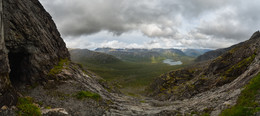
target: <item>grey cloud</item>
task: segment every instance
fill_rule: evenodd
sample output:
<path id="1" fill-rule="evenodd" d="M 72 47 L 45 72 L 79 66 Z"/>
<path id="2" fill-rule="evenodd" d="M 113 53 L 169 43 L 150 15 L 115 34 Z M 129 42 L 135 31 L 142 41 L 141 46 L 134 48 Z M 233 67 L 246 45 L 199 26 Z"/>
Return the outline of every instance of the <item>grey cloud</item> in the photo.
<path id="1" fill-rule="evenodd" d="M 216 38 L 236 39 L 239 40 L 245 39 L 247 37 L 246 34 L 248 33 L 246 27 L 243 27 L 243 26 L 239 21 L 237 18 L 237 14 L 235 14 L 228 12 L 225 11 L 224 14 L 221 14 L 212 20 L 210 21 L 203 21 L 201 25 L 197 28 L 198 32 L 211 36 L 213 36 Z"/>
<path id="2" fill-rule="evenodd" d="M 257 16 L 257 11 L 260 11 L 260 9 L 257 4 L 259 4 L 259 2 L 255 0 L 249 2 L 241 1 L 237 1 L 237 2 L 230 5 L 231 9 L 224 9 L 221 14 L 217 13 L 215 14 L 216 16 L 217 17 L 212 20 L 208 21 L 203 21 L 196 29 L 199 33 L 211 36 L 216 39 L 231 39 L 239 41 L 243 41 L 249 38 L 251 34 L 255 31 L 259 29 L 258 25 L 260 25 L 260 17 L 258 14 Z"/>
<path id="3" fill-rule="evenodd" d="M 216 48 L 215 47 L 220 44 L 211 45 L 210 42 L 205 42 L 210 40 L 219 41 L 225 41 L 229 44 L 238 42 L 249 38 L 250 35 L 255 31 L 259 29 L 260 22 L 260 14 L 258 16 L 260 0 L 254 0 L 247 1 L 243 0 L 50 0 L 40 0 L 46 9 L 51 13 L 59 28 L 63 36 L 74 36 L 74 37 L 94 34 L 103 31 L 107 31 L 119 36 L 124 33 L 132 31 L 140 31 L 146 36 L 154 39 L 155 38 L 174 39 L 185 46 L 199 46 Z M 188 25 L 192 25 L 189 27 L 185 27 Z M 198 43 L 194 41 L 198 39 Z M 190 38 L 190 41 L 185 40 Z"/>
<path id="4" fill-rule="evenodd" d="M 160 2 L 148 0 L 141 0 L 143 1 L 135 0 L 130 1 L 128 0 L 100 0 L 94 1 L 78 0 L 74 1 L 70 0 L 65 0 L 59 3 L 59 0 L 53 0 L 58 4 L 54 4 L 46 0 L 40 0 L 53 15 L 55 20 L 59 27 L 59 28 L 63 35 L 70 35 L 74 36 L 87 34 L 85 35 L 96 33 L 101 31 L 106 30 L 115 34 L 115 35 L 119 35 L 126 32 L 133 30 L 137 30 L 141 28 L 144 24 L 148 25 L 151 24 L 155 24 L 162 25 L 162 29 L 166 27 L 171 28 L 176 24 L 170 19 L 169 14 L 171 9 L 165 7 L 160 5 Z"/>

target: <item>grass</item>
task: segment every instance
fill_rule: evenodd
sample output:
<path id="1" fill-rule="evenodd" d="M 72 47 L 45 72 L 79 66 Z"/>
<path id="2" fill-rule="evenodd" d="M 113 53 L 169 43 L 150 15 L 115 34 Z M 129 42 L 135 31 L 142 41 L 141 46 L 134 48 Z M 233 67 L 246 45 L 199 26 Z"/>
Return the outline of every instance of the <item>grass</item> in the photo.
<path id="1" fill-rule="evenodd" d="M 119 83 L 122 87 L 121 89 L 123 93 L 141 93 L 143 92 L 145 87 L 150 84 L 153 80 L 155 78 L 159 76 L 163 73 L 183 67 L 183 65 L 172 66 L 162 63 L 141 62 L 131 62 L 124 61 L 120 62 L 107 64 L 101 64 L 103 65 L 93 63 L 91 62 L 87 62 L 83 63 L 83 66 L 87 68 L 89 70 L 96 73 L 97 74 L 106 80 L 111 82 L 115 82 Z"/>
<path id="2" fill-rule="evenodd" d="M 154 56 L 146 55 L 148 56 L 136 55 L 124 55 L 119 57 L 121 58 L 119 61 L 115 60 L 117 62 L 108 62 L 104 63 L 94 58 L 78 57 L 72 58 L 74 61 L 83 65 L 83 67 L 90 71 L 95 73 L 103 78 L 109 82 L 118 83 L 119 83 L 120 88 L 121 92 L 125 93 L 126 94 L 140 94 L 144 93 L 146 87 L 157 77 L 164 73 L 184 67 L 186 65 L 190 64 L 193 60 L 194 58 L 186 56 L 177 55 L 172 53 L 164 53 L 160 56 Z M 164 59 L 173 59 L 177 61 L 182 61 L 184 65 L 179 65 L 173 66 L 163 63 Z M 106 58 L 105 54 L 103 57 Z"/>
<path id="3" fill-rule="evenodd" d="M 22 97 L 18 99 L 17 108 L 20 110 L 17 112 L 18 116 L 41 116 L 41 113 L 40 108 L 33 103 L 33 99 L 30 97 Z"/>
<path id="4" fill-rule="evenodd" d="M 199 116 L 210 116 L 210 114 L 206 113 L 204 113 Z"/>
<path id="5" fill-rule="evenodd" d="M 50 71 L 48 74 L 49 75 L 55 75 L 61 72 L 64 67 L 64 65 L 68 65 L 69 64 L 69 60 L 67 58 L 65 59 L 61 59 L 58 64 L 59 65 L 54 66 Z"/>
<path id="6" fill-rule="evenodd" d="M 251 80 L 248 85 L 246 85 L 244 90 L 241 93 L 241 94 L 238 99 L 236 105 L 230 108 L 223 111 L 220 116 L 251 116 L 255 113 L 259 111 L 260 111 L 259 103 L 258 103 L 255 101 L 257 93 L 258 94 L 259 94 L 260 86 L 260 74 L 259 74 Z"/>
<path id="7" fill-rule="evenodd" d="M 102 98 L 101 97 L 99 94 L 90 92 L 88 91 L 80 91 L 75 95 L 76 97 L 76 98 L 81 100 L 87 98 L 93 99 L 97 101 L 98 101 Z"/>

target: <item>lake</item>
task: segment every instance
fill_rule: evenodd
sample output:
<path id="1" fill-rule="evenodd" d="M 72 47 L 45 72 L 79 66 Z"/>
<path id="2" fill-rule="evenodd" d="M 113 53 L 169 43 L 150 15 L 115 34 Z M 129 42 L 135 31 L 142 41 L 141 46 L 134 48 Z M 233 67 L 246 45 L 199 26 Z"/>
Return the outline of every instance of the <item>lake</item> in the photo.
<path id="1" fill-rule="evenodd" d="M 164 63 L 171 65 L 181 65 L 183 63 L 180 61 L 175 61 L 171 59 L 167 59 L 163 60 L 163 64 Z"/>

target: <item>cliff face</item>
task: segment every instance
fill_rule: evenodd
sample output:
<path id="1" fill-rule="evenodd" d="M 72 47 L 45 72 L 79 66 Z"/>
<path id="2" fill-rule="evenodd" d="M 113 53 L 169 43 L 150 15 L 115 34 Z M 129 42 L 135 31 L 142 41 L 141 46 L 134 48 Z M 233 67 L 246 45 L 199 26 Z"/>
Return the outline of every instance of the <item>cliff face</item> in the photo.
<path id="1" fill-rule="evenodd" d="M 11 86 L 11 83 L 9 78 L 9 74 L 10 70 L 8 60 L 7 50 L 5 46 L 4 33 L 4 29 L 3 13 L 2 0 L 0 2 L 0 14 L 1 12 L 0 19 L 0 106 L 2 106 L 4 104 L 8 104 L 8 105 L 13 102 L 16 102 L 16 100 L 11 98 L 13 97 L 11 96 L 15 95 L 15 93 Z"/>
<path id="2" fill-rule="evenodd" d="M 67 49 L 51 17 L 44 9 L 38 0 L 4 0 L 4 7 L 5 41 L 6 47 L 9 51 L 8 55 L 11 72 L 11 79 L 15 80 L 19 79 L 19 81 L 26 82 L 35 83 L 35 82 L 43 79 L 44 77 L 52 67 L 54 65 L 61 59 L 69 58 L 69 54 Z"/>
<path id="3" fill-rule="evenodd" d="M 8 92 L 11 88 L 20 84 L 32 84 L 40 83 L 46 81 L 48 77 L 48 73 L 52 67 L 58 63 L 60 59 L 64 59 L 69 58 L 69 53 L 64 42 L 60 36 L 60 34 L 57 29 L 56 26 L 51 17 L 44 9 L 38 0 L 1 0 L 1 6 L 2 10 L 1 17 L 1 26 L 5 28 L 2 29 L 0 44 L 0 101 L 5 101 L 5 99 L 11 96 L 15 100 L 14 92 Z M 16 103 L 11 100 L 10 105 Z M 0 102 L 0 108 L 3 104 L 3 102 Z M 9 104 L 5 103 L 7 105 Z"/>

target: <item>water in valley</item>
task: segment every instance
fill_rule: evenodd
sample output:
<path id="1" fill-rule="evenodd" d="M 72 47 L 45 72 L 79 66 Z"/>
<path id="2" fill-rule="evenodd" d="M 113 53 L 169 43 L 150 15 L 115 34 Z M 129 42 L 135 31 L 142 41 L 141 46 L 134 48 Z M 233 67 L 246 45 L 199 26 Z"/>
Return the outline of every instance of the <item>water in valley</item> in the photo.
<path id="1" fill-rule="evenodd" d="M 180 61 L 175 61 L 171 59 L 167 59 L 163 60 L 163 64 L 164 63 L 171 65 L 181 65 L 183 63 Z"/>

